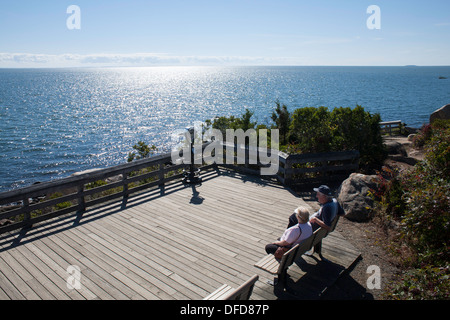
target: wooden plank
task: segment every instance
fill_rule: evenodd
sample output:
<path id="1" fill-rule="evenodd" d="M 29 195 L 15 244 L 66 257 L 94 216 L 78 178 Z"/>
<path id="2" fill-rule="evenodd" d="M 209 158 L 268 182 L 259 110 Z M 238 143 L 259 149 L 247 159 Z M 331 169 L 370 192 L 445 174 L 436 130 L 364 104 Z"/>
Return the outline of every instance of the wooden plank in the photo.
<path id="1" fill-rule="evenodd" d="M 14 283 L 14 287 L 22 294 L 25 299 L 30 300 L 37 300 L 41 298 L 31 289 L 27 281 L 31 280 L 29 273 L 25 272 L 25 270 L 13 259 L 8 255 L 4 255 L 0 261 L 0 269 L 4 275 L 4 277 L 8 279 L 10 283 Z"/>
<path id="2" fill-rule="evenodd" d="M 0 249 L 5 251 L 0 258 L 0 262 L 7 263 L 10 268 L 0 271 L 11 274 L 0 293 L 0 297 L 16 296 L 21 298 L 61 299 L 202 299 L 225 283 L 232 288 L 237 288 L 257 271 L 261 280 L 255 284 L 252 299 L 277 299 L 272 287 L 266 284 L 271 274 L 255 267 L 255 261 L 265 254 L 264 246 L 280 236 L 286 227 L 289 216 L 296 207 L 305 202 L 280 185 L 255 178 L 226 172 L 219 176 L 215 170 L 207 173 L 201 185 L 192 186 L 176 183 L 166 186 L 163 196 L 159 188 L 153 189 L 130 198 L 125 209 L 121 208 L 121 201 L 89 209 L 81 216 L 59 217 L 35 227 L 23 235 L 20 244 L 6 249 L 16 236 L 4 237 Z M 332 233 L 323 240 L 323 254 L 337 264 L 350 264 L 355 254 L 355 250 L 347 246 L 345 241 Z M 65 287 L 68 275 L 66 271 L 67 265 L 78 265 L 81 270 L 84 292 L 70 291 Z M 304 272 L 294 263 L 289 270 L 289 274 L 295 282 L 304 276 Z M 270 260 L 267 255 L 268 264 L 272 263 L 275 274 L 279 264 L 275 259 Z M 304 287 L 315 291 L 314 283 L 308 283 Z M 313 266 L 318 261 L 304 257 Z M 21 286 L 23 293 L 16 289 Z"/>
<path id="3" fill-rule="evenodd" d="M 191 251 L 185 252 L 180 250 L 186 246 L 181 243 L 177 246 L 173 242 L 171 246 L 167 246 L 167 243 L 162 240 L 158 240 L 156 234 L 145 236 L 145 228 L 142 232 L 134 233 L 132 232 L 133 226 L 131 226 L 129 232 L 130 230 L 129 236 L 133 237 L 142 238 L 142 242 L 140 246 L 142 247 L 144 242 L 150 243 L 152 245 L 156 245 L 156 250 L 146 245 L 145 246 L 150 251 L 148 256 L 153 259 L 155 259 L 160 263 L 166 263 L 178 265 L 178 267 L 184 268 L 188 270 L 193 269 L 198 270 L 203 276 L 212 273 L 210 270 L 215 270 L 216 276 L 222 272 L 218 271 L 216 266 L 206 264 L 199 265 L 200 263 L 199 259 L 193 256 Z M 159 248 L 160 245 L 168 249 L 163 253 Z M 194 264 L 187 264 L 185 260 L 190 260 L 197 263 Z M 121 226 L 127 228 L 126 223 Z M 177 254 L 170 254 L 171 251 Z"/>
<path id="4" fill-rule="evenodd" d="M 161 271 L 161 275 L 158 279 L 153 273 L 148 275 L 145 279 L 151 287 L 155 289 L 155 294 L 160 294 L 168 298 L 165 294 L 172 295 L 176 293 L 176 290 L 159 279 L 164 279 L 172 274 L 174 272 L 162 266 L 156 261 L 151 259 L 147 256 L 148 252 L 141 250 L 134 244 L 132 242 L 126 241 L 123 238 L 122 242 L 124 246 L 122 248 L 127 251 L 130 255 L 143 262 L 148 266 L 150 266 L 156 270 Z M 111 240 L 110 236 L 115 235 L 106 229 L 98 229 L 99 231 L 104 230 L 104 236 L 107 235 L 106 238 Z M 129 239 L 129 237 L 126 238 Z"/>
<path id="5" fill-rule="evenodd" d="M 132 299 L 147 299 L 151 300 L 158 299 L 158 296 L 155 295 L 148 290 L 143 286 L 135 281 L 133 276 L 131 276 L 129 272 L 125 270 L 125 274 L 117 270 L 116 270 L 110 274 L 115 277 L 120 281 L 123 282 L 126 286 L 131 288 L 132 290 L 136 291 L 136 295 L 133 296 Z"/>
<path id="6" fill-rule="evenodd" d="M 113 297 L 101 287 L 102 283 L 96 274 L 87 269 L 79 260 L 73 259 L 73 257 L 62 250 L 58 247 L 51 241 L 49 236 L 49 238 L 43 239 L 40 243 L 36 243 L 36 246 L 63 269 L 67 271 L 69 266 L 76 266 L 80 268 L 80 285 L 88 290 L 93 295 L 86 295 L 86 299 L 103 299 L 109 300 Z"/>
<path id="7" fill-rule="evenodd" d="M 103 284 L 103 288 L 108 288 L 111 295 L 117 299 L 123 300 L 130 299 L 136 294 L 121 282 L 115 278 L 111 276 L 111 272 L 112 272 L 116 269 L 107 264 L 104 259 L 105 255 L 99 250 L 89 245 L 76 248 L 82 252 L 87 252 L 79 260 L 81 264 L 83 264 L 87 268 L 98 275 L 101 279 Z M 71 239 L 74 243 L 77 239 L 75 235 L 71 235 L 65 238 Z M 67 241 L 66 239 L 62 239 L 60 242 Z"/>
<path id="8" fill-rule="evenodd" d="M 270 254 L 265 256 L 260 260 L 256 263 L 253 265 L 256 267 L 266 271 L 272 274 L 277 274 L 277 273 L 279 266 L 279 262 L 275 259 L 273 255 Z"/>
<path id="9" fill-rule="evenodd" d="M 81 299 L 81 295 L 74 293 L 70 294 L 64 290 L 61 286 L 55 283 L 52 280 L 54 276 L 45 264 L 40 260 L 30 251 L 24 246 L 20 246 L 20 250 L 15 250 L 14 255 L 18 254 L 22 256 L 22 261 L 26 261 L 23 258 L 27 258 L 25 259 L 28 260 L 24 266 L 42 286 L 48 289 L 54 297 L 58 300 L 77 299 Z"/>
<path id="10" fill-rule="evenodd" d="M 80 296 L 80 298 L 87 299 L 95 299 L 96 295 L 91 292 L 87 287 L 82 285 L 79 290 L 69 289 L 67 286 L 67 282 L 69 275 L 67 272 L 67 269 L 65 269 L 59 265 L 49 256 L 43 251 L 39 248 L 33 243 L 29 243 L 25 246 L 32 252 L 48 267 L 48 273 L 51 277 L 53 282 L 58 285 L 62 289 L 69 293 L 69 295 Z"/>

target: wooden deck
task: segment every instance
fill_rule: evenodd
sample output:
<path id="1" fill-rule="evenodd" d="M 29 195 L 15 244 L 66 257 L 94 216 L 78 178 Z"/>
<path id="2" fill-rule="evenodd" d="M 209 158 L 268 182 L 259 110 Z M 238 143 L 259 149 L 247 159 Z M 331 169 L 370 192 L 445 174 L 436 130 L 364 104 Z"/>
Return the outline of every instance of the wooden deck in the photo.
<path id="1" fill-rule="evenodd" d="M 359 253 L 335 231 L 323 240 L 323 255 L 331 262 L 322 262 L 316 257 L 306 257 L 289 268 L 288 284 L 296 292 L 295 296 L 285 293 L 277 293 L 266 281 L 273 280 L 273 276 L 253 266 L 265 254 L 264 246 L 279 237 L 285 229 L 289 216 L 298 205 L 307 205 L 304 201 L 282 186 L 257 178 L 224 171 L 212 171 L 203 175 L 203 183 L 199 186 L 186 186 L 179 182 L 166 187 L 163 194 L 157 189 L 142 194 L 129 201 L 124 208 L 121 201 L 90 210 L 81 215 L 71 215 L 43 223 L 26 231 L 16 232 L 0 237 L 0 299 L 179 299 L 200 300 L 222 285 L 228 284 L 236 288 L 255 273 L 260 277 L 253 292 L 252 299 L 317 299 L 322 291 L 332 284 L 342 272 L 357 260 Z M 69 289 L 68 284 L 74 284 L 75 273 L 71 273 L 70 265 L 80 268 L 80 289 Z"/>

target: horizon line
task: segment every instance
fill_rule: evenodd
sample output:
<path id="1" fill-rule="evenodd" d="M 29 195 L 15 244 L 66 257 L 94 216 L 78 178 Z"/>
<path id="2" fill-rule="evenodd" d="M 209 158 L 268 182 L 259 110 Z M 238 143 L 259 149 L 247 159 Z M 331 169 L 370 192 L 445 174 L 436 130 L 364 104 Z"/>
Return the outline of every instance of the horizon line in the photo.
<path id="1" fill-rule="evenodd" d="M 144 65 L 140 66 L 134 65 L 123 65 L 89 66 L 6 66 L 4 67 L 0 66 L 0 69 L 97 69 L 120 68 L 147 68 L 176 67 L 190 67 L 194 68 L 203 67 L 248 67 L 407 67 L 450 67 L 450 65 L 344 65 L 328 64 L 318 65 L 297 65 L 293 64 L 291 65 L 273 64 L 251 65 L 253 64 L 243 65 L 245 64 L 240 65 L 236 64 L 237 65 L 222 65 L 224 64 L 208 65 L 203 64 L 195 65 L 184 65 Z"/>
<path id="2" fill-rule="evenodd" d="M 450 66 L 450 64 L 443 61 L 426 63 L 414 63 L 414 61 L 407 61 L 403 64 L 395 61 L 365 61 L 351 61 L 347 59 L 340 61 L 321 62 L 305 57 L 284 56 L 272 57 L 263 56 L 203 55 L 178 55 L 171 53 L 104 53 L 84 54 L 62 53 L 58 54 L 38 53 L 0 52 L 0 69 L 44 69 L 79 68 L 129 68 L 160 67 L 219 67 L 223 66 L 234 67 L 242 66 L 281 67 L 394 67 L 445 67 Z"/>

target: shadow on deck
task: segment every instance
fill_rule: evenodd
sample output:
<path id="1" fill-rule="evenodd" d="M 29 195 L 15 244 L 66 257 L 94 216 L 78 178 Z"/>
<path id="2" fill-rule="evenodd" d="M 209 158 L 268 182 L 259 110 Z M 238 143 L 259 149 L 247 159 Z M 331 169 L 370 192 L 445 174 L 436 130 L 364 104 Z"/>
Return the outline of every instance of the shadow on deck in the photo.
<path id="1" fill-rule="evenodd" d="M 177 181 L 161 189 L 157 188 L 141 193 L 125 203 L 121 201 L 112 202 L 79 214 L 74 214 L 44 222 L 29 229 L 9 233 L 0 237 L 0 299 L 161 299 L 165 300 L 178 299 L 199 300 L 206 296 L 224 283 L 237 287 L 255 273 L 260 277 L 253 291 L 252 300 L 296 299 L 318 299 L 341 275 L 358 261 L 360 254 L 336 230 L 323 240 L 323 254 L 330 262 L 319 261 L 321 258 L 304 256 L 288 270 L 288 292 L 280 291 L 267 283 L 273 276 L 253 266 L 265 253 L 264 246 L 281 235 L 293 210 L 300 205 L 309 206 L 292 191 L 272 181 L 221 170 L 213 170 L 202 175 L 203 181 L 198 185 L 184 185 Z M 80 288 L 74 288 L 69 285 L 70 266 L 76 266 L 80 272 Z"/>

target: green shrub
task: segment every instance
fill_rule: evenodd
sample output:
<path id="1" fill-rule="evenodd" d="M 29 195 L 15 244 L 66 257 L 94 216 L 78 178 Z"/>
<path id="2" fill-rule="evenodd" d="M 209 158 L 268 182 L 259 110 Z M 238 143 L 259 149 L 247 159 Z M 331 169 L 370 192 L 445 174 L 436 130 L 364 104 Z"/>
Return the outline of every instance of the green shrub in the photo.
<path id="1" fill-rule="evenodd" d="M 394 219 L 400 223 L 399 234 L 399 239 L 412 250 L 413 259 L 404 256 L 404 265 L 415 267 L 407 271 L 401 280 L 393 284 L 388 297 L 395 299 L 448 299 L 450 292 L 449 278 L 450 244 L 450 174 L 449 170 L 450 158 L 450 121 L 440 121 L 424 127 L 416 137 L 415 145 L 422 147 L 425 152 L 424 160 L 415 165 L 412 169 L 401 175 L 387 169 L 379 173 L 380 179 L 378 190 L 373 190 L 372 194 L 380 207 L 383 218 Z"/>
<path id="2" fill-rule="evenodd" d="M 54 210 L 59 210 L 73 206 L 71 201 L 66 201 L 64 202 L 58 203 L 54 206 Z M 59 198 L 63 196 L 63 193 L 59 192 L 55 192 L 49 196 L 49 199 L 55 199 Z"/>
<path id="3" fill-rule="evenodd" d="M 448 249 L 450 245 L 450 182 L 448 172 L 448 167 L 445 167 L 445 159 L 450 150 L 445 144 L 444 140 L 439 140 L 442 147 L 432 148 L 428 144 L 424 145 L 428 151 L 426 155 L 425 160 L 415 165 L 413 169 L 402 176 L 392 175 L 387 179 L 381 177 L 378 189 L 372 193 L 385 214 L 390 218 L 395 219 L 401 223 L 401 231 L 404 237 L 416 253 L 418 263 L 431 263 L 441 265 L 449 261 Z M 429 141 L 434 144 L 435 137 L 430 137 Z M 434 136 L 439 135 L 439 131 L 435 131 Z M 447 134 L 447 143 L 450 138 Z"/>
<path id="4" fill-rule="evenodd" d="M 379 114 L 371 114 L 365 111 L 363 107 L 358 106 L 353 109 L 349 108 L 336 108 L 330 111 L 325 107 L 312 107 L 298 108 L 291 114 L 285 106 L 276 101 L 276 108 L 271 116 L 274 123 L 271 129 L 279 129 L 280 150 L 290 153 L 319 153 L 324 152 L 358 150 L 360 154 L 360 165 L 362 169 L 371 170 L 378 167 L 386 157 L 387 153 L 384 147 L 379 125 L 380 119 Z M 214 121 L 206 120 L 207 125 L 220 130 L 225 137 L 226 129 L 241 129 L 246 130 L 255 128 L 257 123 L 251 121 L 252 112 L 248 110 L 240 117 L 217 117 Z M 258 125 L 256 128 L 266 128 L 264 125 Z"/>
<path id="5" fill-rule="evenodd" d="M 387 298 L 398 300 L 446 300 L 450 298 L 450 280 L 449 282 L 450 275 L 450 271 L 449 267 L 435 267 L 427 266 L 425 267 L 416 269 L 412 269 L 406 272 L 398 283 L 393 284 L 388 292 Z"/>
<path id="6" fill-rule="evenodd" d="M 381 120 L 379 114 L 371 114 L 365 111 L 363 107 L 359 106 L 353 109 L 347 108 L 335 108 L 331 114 L 331 125 L 333 129 L 333 137 L 331 149 L 335 151 L 344 150 L 358 150 L 360 153 L 360 167 L 368 169 L 378 168 L 387 155 L 386 151 L 384 147 L 379 124 Z"/>
<path id="7" fill-rule="evenodd" d="M 310 107 L 295 109 L 292 115 L 292 119 L 289 132 L 289 140 L 294 143 L 297 144 L 302 153 L 315 153 L 331 151 L 332 131 L 330 123 L 330 113 L 326 107 L 320 107 L 318 108 Z"/>
<path id="8" fill-rule="evenodd" d="M 254 129 L 257 123 L 250 121 L 254 113 L 247 109 L 246 108 L 246 112 L 240 117 L 231 116 L 229 117 L 221 116 L 223 117 L 216 117 L 213 121 L 209 120 L 205 120 L 207 126 L 211 126 L 215 129 L 220 130 L 224 138 L 226 137 L 226 130 L 229 129 L 238 130 L 236 129 L 241 129 L 245 131 L 249 129 Z"/>
<path id="9" fill-rule="evenodd" d="M 330 112 L 326 107 L 315 108 L 311 107 L 297 109 L 293 112 L 288 137 L 290 143 L 295 144 L 302 153 L 312 153 L 336 151 L 358 150 L 360 153 L 360 166 L 364 169 L 371 170 L 369 169 L 378 168 L 380 163 L 385 159 L 387 154 L 384 147 L 379 125 L 380 117 L 377 113 L 373 115 L 365 111 L 363 107 L 357 106 L 355 109 L 339 107 Z"/>
<path id="10" fill-rule="evenodd" d="M 154 154 L 157 149 L 155 145 L 153 145 L 150 147 L 144 142 L 143 141 L 139 141 L 137 145 L 136 143 L 133 147 L 136 151 L 130 152 L 128 156 L 128 162 L 132 162 L 135 159 L 140 159 L 148 157 Z"/>
<path id="11" fill-rule="evenodd" d="M 290 124 L 291 122 L 291 116 L 287 109 L 286 105 L 281 106 L 280 102 L 276 102 L 276 108 L 271 117 L 275 124 L 274 128 L 276 128 L 279 130 L 279 134 L 280 140 L 279 142 L 281 146 L 285 146 L 289 141 L 288 137 Z"/>

